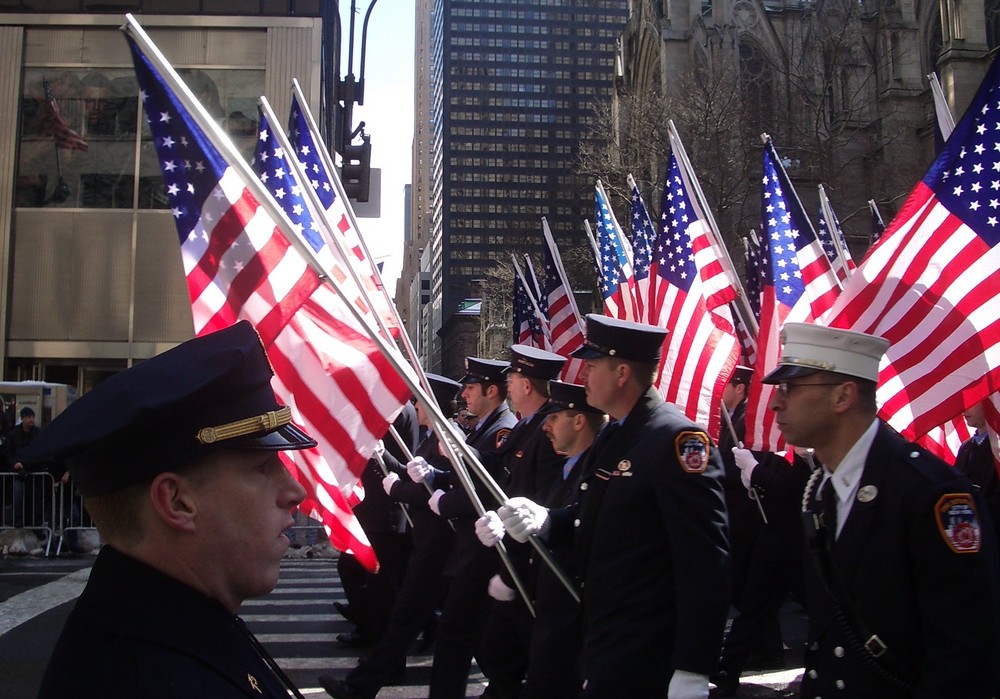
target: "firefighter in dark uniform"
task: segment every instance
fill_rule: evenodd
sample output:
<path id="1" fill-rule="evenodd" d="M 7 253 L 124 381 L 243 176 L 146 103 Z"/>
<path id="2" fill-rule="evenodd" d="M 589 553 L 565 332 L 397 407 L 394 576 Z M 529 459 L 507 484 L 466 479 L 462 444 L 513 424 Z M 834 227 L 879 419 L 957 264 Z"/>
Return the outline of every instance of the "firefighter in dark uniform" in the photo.
<path id="1" fill-rule="evenodd" d="M 480 544 L 475 532 L 475 522 L 479 515 L 455 474 L 434 469 L 424 459 L 415 459 L 407 465 L 407 473 L 414 482 L 429 482 L 434 490 L 428 502 L 431 509 L 454 525 L 455 541 L 443 572 L 448 586 L 437 630 L 430 686 L 430 699 L 459 699 L 464 698 L 472 659 L 478 652 L 491 601 L 487 589 L 490 578 L 496 571 L 495 554 Z M 463 386 L 461 394 L 471 412 L 481 417 L 466 439 L 467 444 L 479 452 L 487 464 L 495 463 L 492 454 L 503 448 L 517 420 L 507 406 L 506 373 L 509 367 L 508 362 L 469 357 L 466 361 L 466 375 L 460 380 Z M 495 481 L 502 482 L 504 477 L 497 471 L 490 471 Z"/>
<path id="2" fill-rule="evenodd" d="M 784 346 L 778 366 L 763 382 L 778 385 L 770 403 L 787 443 L 814 448 L 821 466 L 808 481 L 803 501 L 803 520 L 815 565 L 807 565 L 806 608 L 809 618 L 809 639 L 802 688 L 803 697 L 990 697 L 997 691 L 998 624 L 997 547 L 989 520 L 969 481 L 946 464 L 888 429 L 878 418 L 875 398 L 880 358 L 890 344 L 881 337 L 809 324 L 787 323 L 782 330 Z"/>
<path id="3" fill-rule="evenodd" d="M 573 354 L 586 360 L 585 383 L 588 403 L 607 412 L 612 420 L 597 438 L 584 465 L 577 504 L 551 511 L 525 498 L 512 498 L 498 510 L 507 532 L 517 540 L 538 534 L 556 546 L 575 538 L 577 575 L 582 579 L 585 628 L 581 658 L 584 698 L 683 698 L 707 696 L 709 677 L 717 663 L 730 601 L 730 569 L 722 465 L 715 446 L 703 429 L 686 419 L 675 406 L 664 402 L 652 385 L 666 331 L 660 328 L 589 314 L 584 345 Z"/>
<path id="4" fill-rule="evenodd" d="M 413 482 L 408 476 L 405 465 L 388 453 L 383 457 L 391 471 L 382 481 L 382 489 L 392 501 L 406 505 L 412 524 L 412 549 L 408 558 L 405 574 L 389 619 L 388 628 L 370 655 L 366 657 L 342 680 L 322 675 L 318 680 L 329 694 L 337 699 L 372 699 L 405 664 L 408 648 L 423 628 L 442 596 L 442 573 L 453 543 L 453 532 L 448 522 L 429 509 L 427 485 Z M 413 454 L 442 472 L 450 472 L 450 463 L 438 448 L 438 436 L 422 404 L 418 402 L 416 408 L 419 422 L 429 430 Z M 436 401 L 445 417 L 455 413 L 455 398 L 461 386 L 458 382 L 429 372 L 427 378 Z"/>
<path id="5" fill-rule="evenodd" d="M 549 380 L 558 378 L 566 359 L 560 355 L 518 343 L 510 348 L 510 368 L 507 374 L 508 400 L 520 418 L 502 449 L 483 461 L 495 460 L 495 467 L 504 477 L 500 484 L 508 496 L 522 496 L 543 500 L 561 475 L 566 456 L 556 453 L 549 438 L 542 429 L 545 418 L 544 409 L 549 397 Z M 497 560 L 498 573 L 490 580 L 488 591 L 494 600 L 477 660 L 489 682 L 490 696 L 500 699 L 516 699 L 528 664 L 528 653 L 533 618 L 524 601 L 518 598 L 513 581 L 505 567 Z M 509 541 L 507 548 L 510 559 L 527 587 L 530 595 L 533 591 L 531 581 L 535 575 L 531 547 L 527 544 Z M 500 523 L 495 513 L 488 514 L 494 523 Z M 487 524 L 482 520 L 477 520 L 477 529 Z"/>
<path id="6" fill-rule="evenodd" d="M 583 633 L 583 614 L 579 603 L 573 598 L 553 571 L 547 565 L 538 565 L 534 582 L 535 618 L 531 626 L 528 653 L 528 666 L 517 699 L 577 699 L 582 681 L 579 670 L 579 654 Z M 571 505 L 576 501 L 582 465 L 596 436 L 606 423 L 607 417 L 603 412 L 587 404 L 584 386 L 550 380 L 550 400 L 540 411 L 545 417 L 543 428 L 556 451 L 567 456 L 558 479 L 541 504 L 554 508 Z M 570 580 L 574 579 L 574 548 L 570 545 L 551 549 L 553 557 Z M 498 517 L 480 532 L 480 540 L 487 546 L 493 545 L 505 535 Z"/>
<path id="7" fill-rule="evenodd" d="M 314 447 L 317 443 L 290 423 L 290 409 L 279 405 L 270 386 L 272 371 L 254 327 L 244 321 L 228 328 L 187 342 L 103 381 L 52 421 L 30 450 L 30 458 L 64 460 L 105 543 L 53 652 L 38 695 L 44 699 L 75 697 L 209 699 L 301 696 L 236 614 L 244 599 L 269 593 L 277 583 L 280 561 L 289 544 L 282 532 L 293 524 L 292 511 L 305 496 L 304 488 L 289 474 L 276 451 Z"/>
<path id="8" fill-rule="evenodd" d="M 964 411 L 963 415 L 968 425 L 975 429 L 975 434 L 960 446 L 955 461 L 955 468 L 969 479 L 978 490 L 989 511 L 998 539 L 1000 539 L 1000 476 L 998 476 L 998 466 L 988 435 L 983 405 L 985 401 L 973 405 Z"/>

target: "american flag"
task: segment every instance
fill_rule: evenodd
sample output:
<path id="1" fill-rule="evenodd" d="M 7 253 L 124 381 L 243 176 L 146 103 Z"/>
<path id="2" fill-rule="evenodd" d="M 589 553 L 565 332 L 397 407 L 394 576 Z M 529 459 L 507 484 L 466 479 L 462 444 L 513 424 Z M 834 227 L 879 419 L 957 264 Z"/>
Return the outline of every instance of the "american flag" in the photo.
<path id="1" fill-rule="evenodd" d="M 786 178 L 778 176 L 780 169 L 773 146 L 764 148 L 763 164 L 760 255 L 761 305 L 755 376 L 763 377 L 776 367 L 780 354 L 780 328 L 786 322 L 809 322 L 815 318 L 807 287 L 805 271 L 800 266 L 800 250 L 804 248 L 813 264 L 821 261 L 832 277 L 828 259 L 819 247 L 811 227 L 792 192 Z M 746 410 L 746 441 L 750 449 L 776 452 L 784 449 L 783 440 L 774 420 L 775 415 L 768 407 L 774 388 L 756 381 L 751 383 Z M 829 294 L 835 294 L 839 287 L 827 283 L 817 297 L 823 299 Z"/>
<path id="2" fill-rule="evenodd" d="M 276 373 L 272 384 L 280 400 L 292 408 L 294 419 L 319 441 L 317 449 L 282 453 L 287 467 L 310 493 L 300 508 L 320 516 L 336 546 L 353 551 L 363 564 L 374 569 L 378 565 L 362 530 L 350 513 L 347 498 L 375 445 L 410 394 L 403 382 L 331 288 L 324 284 L 291 242 L 294 232 L 282 215 L 273 216 L 252 192 L 262 188 L 234 150 L 224 157 L 213 137 L 211 118 L 193 116 L 185 105 L 195 102 L 190 92 L 182 99 L 169 85 L 183 85 L 171 67 L 146 54 L 129 34 L 138 83 L 179 236 L 196 334 L 205 334 L 246 318 L 256 326 Z"/>
<path id="3" fill-rule="evenodd" d="M 544 269 L 544 284 L 541 296 L 545 298 L 553 352 L 569 358 L 562 370 L 562 380 L 572 383 L 580 383 L 580 377 L 584 364 L 582 360 L 570 357 L 572 352 L 582 346 L 584 339 L 584 332 L 582 324 L 569 283 L 565 277 L 560 255 L 546 220 L 543 218 L 543 231 L 544 243 L 542 252 Z"/>
<path id="4" fill-rule="evenodd" d="M 966 407 L 994 393 L 1000 385 L 1000 208 L 1000 66 L 994 59 L 977 94 L 942 151 L 923 179 L 918 183 L 878 244 L 869 251 L 827 319 L 828 324 L 882 336 L 891 342 L 880 369 L 878 395 L 881 416 L 906 437 L 913 440 L 958 416 Z"/>
<path id="5" fill-rule="evenodd" d="M 711 232 L 705 216 L 696 208 L 688 193 L 676 155 L 671 155 L 663 190 L 661 225 L 654 251 L 652 271 L 658 277 L 656 283 L 658 316 L 650 318 L 650 323 L 669 329 L 656 386 L 667 401 L 674 403 L 693 421 L 706 426 L 714 440 L 719 436 L 721 394 L 739 359 L 740 350 L 728 304 L 738 296 L 724 273 L 711 243 Z"/>
<path id="6" fill-rule="evenodd" d="M 400 330 L 397 317 L 389 302 L 382 283 L 380 272 L 368 255 L 360 232 L 356 227 L 336 172 L 331 172 L 322 154 L 327 152 L 321 137 L 314 129 L 307 106 L 301 104 L 296 93 L 293 97 L 290 113 L 288 139 L 292 148 L 320 202 L 332 233 L 339 234 L 348 256 L 349 263 L 364 286 L 367 299 L 381 320 L 381 324 L 394 336 L 398 336 Z"/>
<path id="7" fill-rule="evenodd" d="M 630 244 L 623 234 L 614 215 L 609 201 L 602 185 L 598 182 L 595 191 L 595 201 L 597 232 L 597 242 L 601 257 L 600 285 L 606 316 L 637 322 L 639 316 L 636 298 L 636 285 L 630 253 Z"/>
<path id="8" fill-rule="evenodd" d="M 89 148 L 88 143 L 73 129 L 62 115 L 56 98 L 48 80 L 43 77 L 43 87 L 45 98 L 45 107 L 47 111 L 47 126 L 53 135 L 57 148 L 86 152 Z"/>
<path id="9" fill-rule="evenodd" d="M 515 273 L 513 280 L 513 321 L 512 344 L 523 344 L 535 347 L 544 348 L 544 335 L 540 327 L 530 300 L 528 296 L 528 292 L 519 274 Z"/>
<path id="10" fill-rule="evenodd" d="M 873 199 L 868 202 L 872 217 L 872 222 L 870 240 L 870 247 L 878 243 L 885 231 L 886 227 L 876 203 Z"/>
<path id="11" fill-rule="evenodd" d="M 636 285 L 636 302 L 639 322 L 648 323 L 652 312 L 649 307 L 650 303 L 651 287 L 655 282 L 655 276 L 649 274 L 652 254 L 652 245 L 656 238 L 656 233 L 649 213 L 634 178 L 629 174 L 628 181 L 631 191 L 631 225 L 634 266 L 634 274 Z"/>
<path id="12" fill-rule="evenodd" d="M 841 283 L 845 282 L 856 267 L 851 255 L 838 218 L 832 208 L 823 188 L 819 188 L 820 206 L 818 216 L 817 236 L 826 255 L 834 271 Z M 827 213 L 832 221 L 827 221 Z M 837 240 L 834 239 L 833 235 L 837 235 Z"/>

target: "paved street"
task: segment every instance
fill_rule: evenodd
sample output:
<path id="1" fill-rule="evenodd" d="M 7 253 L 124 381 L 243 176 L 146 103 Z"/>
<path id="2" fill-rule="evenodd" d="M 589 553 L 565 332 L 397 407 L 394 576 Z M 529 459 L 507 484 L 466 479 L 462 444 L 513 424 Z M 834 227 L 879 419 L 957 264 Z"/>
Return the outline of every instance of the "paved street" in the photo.
<path id="1" fill-rule="evenodd" d="M 244 603 L 240 614 L 305 696 L 326 697 L 316 680 L 318 675 L 332 672 L 340 676 L 356 664 L 357 653 L 334 640 L 337 633 L 349 631 L 352 627 L 332 609 L 332 602 L 345 599 L 333 559 L 288 559 L 283 563 L 281 582 L 269 596 Z M 62 559 L 0 558 L 0 686 L 6 699 L 32 699 L 36 693 L 41 674 L 60 629 L 88 575 L 93 557 L 84 556 Z M 794 697 L 800 670 L 792 670 L 745 676 L 741 697 Z M 378 696 L 399 699 L 419 699 L 427 696 L 431 655 L 412 655 L 402 684 L 384 689 Z M 474 668 L 466 697 L 479 697 L 485 683 L 481 674 Z M 791 608 L 783 621 L 797 636 L 801 629 L 801 615 Z M 789 652 L 787 660 L 794 660 L 797 656 Z"/>

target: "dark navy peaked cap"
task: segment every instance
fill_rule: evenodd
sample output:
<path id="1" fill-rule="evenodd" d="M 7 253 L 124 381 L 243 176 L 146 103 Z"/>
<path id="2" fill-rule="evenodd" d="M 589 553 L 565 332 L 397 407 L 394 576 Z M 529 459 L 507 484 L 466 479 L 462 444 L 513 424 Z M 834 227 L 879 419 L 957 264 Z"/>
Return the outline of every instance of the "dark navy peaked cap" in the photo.
<path id="1" fill-rule="evenodd" d="M 466 375 L 460 379 L 461 384 L 474 383 L 500 383 L 510 368 L 510 364 L 504 361 L 492 360 L 470 357 L 466 358 Z"/>
<path id="2" fill-rule="evenodd" d="M 550 396 L 549 400 L 538 412 L 545 415 L 565 410 L 574 410 L 587 413 L 603 414 L 605 412 L 587 403 L 585 386 L 559 381 L 549 381 Z"/>
<path id="3" fill-rule="evenodd" d="M 612 357 L 640 362 L 659 362 L 661 355 L 662 345 L 668 331 L 664 328 L 617 319 L 597 314 L 587 314 L 586 319 L 586 337 L 583 345 L 572 353 L 573 357 L 584 359 L 593 359 L 601 357 Z"/>
<path id="4" fill-rule="evenodd" d="M 446 377 L 428 372 L 426 376 L 432 392 L 439 406 L 446 415 L 450 415 L 453 411 L 453 407 L 452 403 L 457 400 L 457 395 L 462 387 L 460 383 Z"/>
<path id="5" fill-rule="evenodd" d="M 174 470 L 219 447 L 272 450 L 302 449 L 317 446 L 315 441 L 291 423 L 290 409 L 279 404 L 269 383 L 273 372 L 257 332 L 249 322 L 241 321 L 234 326 L 191 340 L 105 380 L 68 407 L 45 428 L 23 456 L 26 461 L 64 461 L 82 495 L 99 495 L 140 483 L 162 472 Z"/>
<path id="6" fill-rule="evenodd" d="M 510 371 L 519 373 L 526 377 L 548 380 L 557 379 L 567 359 L 563 356 L 538 348 L 523 344 L 515 344 L 510 347 Z"/>

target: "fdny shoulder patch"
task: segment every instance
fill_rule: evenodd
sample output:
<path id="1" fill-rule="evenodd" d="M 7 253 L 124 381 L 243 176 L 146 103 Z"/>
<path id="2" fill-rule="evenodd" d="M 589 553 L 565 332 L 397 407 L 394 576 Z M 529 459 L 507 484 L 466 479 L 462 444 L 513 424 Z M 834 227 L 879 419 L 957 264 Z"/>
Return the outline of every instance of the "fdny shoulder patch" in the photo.
<path id="1" fill-rule="evenodd" d="M 495 439 L 495 448 L 499 449 L 505 444 L 512 430 L 509 428 L 504 428 L 497 431 Z"/>
<path id="2" fill-rule="evenodd" d="M 954 553 L 962 554 L 979 552 L 981 547 L 981 527 L 973 497 L 966 493 L 951 493 L 940 496 L 935 508 L 935 515 L 938 528 L 945 542 Z"/>
<path id="3" fill-rule="evenodd" d="M 679 463 L 683 470 L 688 473 L 704 473 L 708 468 L 710 442 L 706 433 L 694 431 L 682 431 L 677 436 L 675 440 L 676 455 Z"/>

